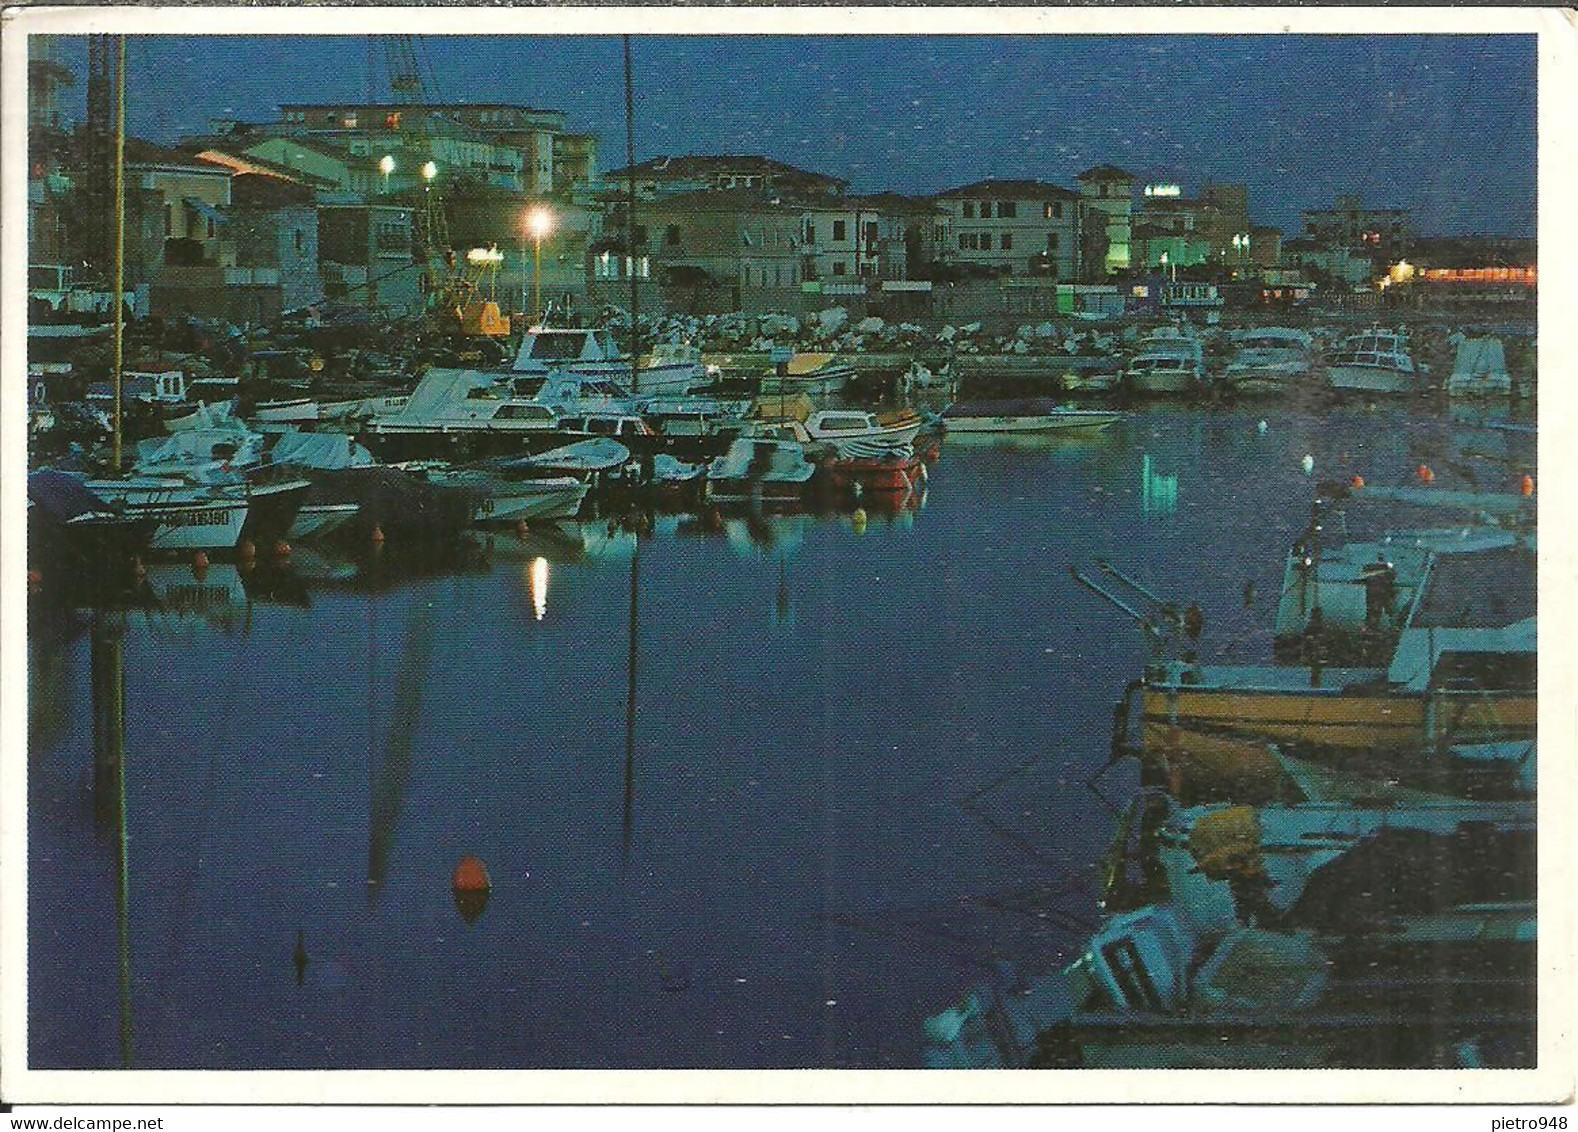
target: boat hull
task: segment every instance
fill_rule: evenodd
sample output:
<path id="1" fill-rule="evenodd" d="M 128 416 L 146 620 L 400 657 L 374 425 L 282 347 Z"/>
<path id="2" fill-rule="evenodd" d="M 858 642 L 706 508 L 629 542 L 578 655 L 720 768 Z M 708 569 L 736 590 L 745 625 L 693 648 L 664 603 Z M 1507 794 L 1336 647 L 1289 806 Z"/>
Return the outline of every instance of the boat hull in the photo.
<path id="1" fill-rule="evenodd" d="M 1010 416 L 964 416 L 944 419 L 947 432 L 995 434 L 1012 433 L 1042 433 L 1060 431 L 1096 430 L 1108 427 L 1122 417 L 1116 413 L 1067 411 L 1053 413 Z"/>
<path id="2" fill-rule="evenodd" d="M 1329 367 L 1326 372 L 1327 385 L 1334 390 L 1387 394 L 1402 394 L 1412 392 L 1416 385 L 1416 375 L 1409 372 L 1377 366 L 1337 365 Z"/>
<path id="3" fill-rule="evenodd" d="M 246 499 L 187 503 L 153 504 L 128 509 L 128 514 L 152 520 L 155 524 L 149 545 L 152 552 L 229 551 L 234 549 L 240 540 L 250 509 Z"/>

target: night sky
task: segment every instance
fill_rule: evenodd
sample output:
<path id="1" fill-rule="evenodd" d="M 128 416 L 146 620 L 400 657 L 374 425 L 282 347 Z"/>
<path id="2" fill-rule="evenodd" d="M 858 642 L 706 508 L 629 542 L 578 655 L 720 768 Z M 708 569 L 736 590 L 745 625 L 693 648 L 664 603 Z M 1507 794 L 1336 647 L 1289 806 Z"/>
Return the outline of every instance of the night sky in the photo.
<path id="1" fill-rule="evenodd" d="M 1074 174 L 1099 162 L 1115 162 L 1146 180 L 1176 180 L 1191 195 L 1208 179 L 1248 183 L 1253 219 L 1296 232 L 1301 208 L 1329 206 L 1338 193 L 1358 193 L 1367 204 L 1411 208 L 1422 234 L 1533 235 L 1535 210 L 1535 39 L 1531 36 L 1127 37 L 654 37 L 635 40 L 638 157 L 699 152 L 758 153 L 849 179 L 856 191 L 934 192 L 990 176 L 1043 178 L 1072 186 Z M 128 41 L 129 115 L 132 132 L 164 143 L 207 130 L 210 116 L 272 122 L 282 101 L 359 101 L 368 90 L 368 44 L 361 38 L 143 37 Z M 564 110 L 569 129 L 599 134 L 603 170 L 624 164 L 622 51 L 618 37 L 419 37 L 419 48 L 437 76 L 438 99 L 514 103 Z M 64 45 L 63 58 L 85 76 L 86 49 L 79 38 Z M 380 64 L 380 99 L 389 97 Z M 80 116 L 81 82 L 71 112 Z"/>

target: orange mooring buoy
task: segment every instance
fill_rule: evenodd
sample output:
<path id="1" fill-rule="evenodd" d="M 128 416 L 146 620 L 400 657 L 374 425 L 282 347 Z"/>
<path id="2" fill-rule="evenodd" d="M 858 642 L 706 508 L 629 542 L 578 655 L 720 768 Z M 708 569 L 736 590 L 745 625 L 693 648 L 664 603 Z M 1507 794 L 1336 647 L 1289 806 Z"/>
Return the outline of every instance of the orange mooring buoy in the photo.
<path id="1" fill-rule="evenodd" d="M 1432 483 L 1435 475 L 1428 465 L 1422 464 L 1418 468 L 1417 472 L 1419 480 L 1426 484 Z"/>
<path id="2" fill-rule="evenodd" d="M 479 859 L 470 855 L 462 856 L 455 869 L 453 879 L 453 888 L 458 892 L 474 892 L 485 891 L 491 888 L 491 883 L 485 864 Z"/>
<path id="3" fill-rule="evenodd" d="M 1522 479 L 1521 489 L 1523 497 L 1533 497 L 1535 490 L 1535 482 L 1533 476 L 1525 475 Z"/>
<path id="4" fill-rule="evenodd" d="M 380 524 L 374 524 L 371 533 L 370 538 L 373 543 L 380 544 L 385 541 L 385 536 Z"/>
<path id="5" fill-rule="evenodd" d="M 1365 486 L 1365 481 L 1361 475 L 1353 475 L 1351 482 L 1352 489 L 1363 489 Z"/>

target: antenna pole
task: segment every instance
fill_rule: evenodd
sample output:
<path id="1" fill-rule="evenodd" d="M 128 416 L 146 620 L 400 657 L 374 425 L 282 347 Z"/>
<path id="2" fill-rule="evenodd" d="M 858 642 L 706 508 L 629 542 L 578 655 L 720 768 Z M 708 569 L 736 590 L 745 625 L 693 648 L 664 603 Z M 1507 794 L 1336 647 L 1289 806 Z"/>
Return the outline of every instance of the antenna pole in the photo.
<path id="1" fill-rule="evenodd" d="M 639 394 L 640 339 L 638 297 L 638 282 L 639 258 L 637 254 L 635 214 L 636 192 L 633 73 L 631 46 L 631 38 L 628 34 L 623 36 L 626 119 L 628 205 L 627 212 L 628 242 L 630 253 L 630 273 L 631 363 L 631 389 L 633 394 Z"/>
<path id="2" fill-rule="evenodd" d="M 114 201 L 115 223 L 114 250 L 114 289 L 113 300 L 115 309 L 113 356 L 114 405 L 113 454 L 113 470 L 118 474 L 122 469 L 124 304 L 125 200 L 124 171 L 125 117 L 125 77 L 126 47 L 125 36 L 117 36 L 117 111 L 114 176 Z"/>

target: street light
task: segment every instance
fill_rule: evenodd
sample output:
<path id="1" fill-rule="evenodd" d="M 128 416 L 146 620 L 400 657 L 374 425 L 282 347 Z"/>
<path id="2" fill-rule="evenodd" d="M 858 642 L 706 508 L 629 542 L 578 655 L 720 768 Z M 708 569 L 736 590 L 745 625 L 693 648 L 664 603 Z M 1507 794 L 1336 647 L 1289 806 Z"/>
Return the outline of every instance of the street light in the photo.
<path id="1" fill-rule="evenodd" d="M 541 309 L 541 244 L 544 237 L 552 232 L 553 224 L 553 216 L 546 208 L 538 207 L 528 213 L 525 227 L 530 230 L 534 244 L 533 299 L 532 312 L 540 317 Z M 523 306 L 524 304 L 524 281 L 523 283 Z"/>
<path id="2" fill-rule="evenodd" d="M 438 170 L 436 163 L 430 160 L 423 165 L 421 169 L 421 173 L 424 180 L 430 182 L 437 176 Z"/>
<path id="3" fill-rule="evenodd" d="M 383 176 L 383 191 L 386 196 L 389 190 L 389 180 L 390 174 L 396 169 L 396 164 L 392 155 L 384 155 L 380 161 L 378 167 Z"/>

